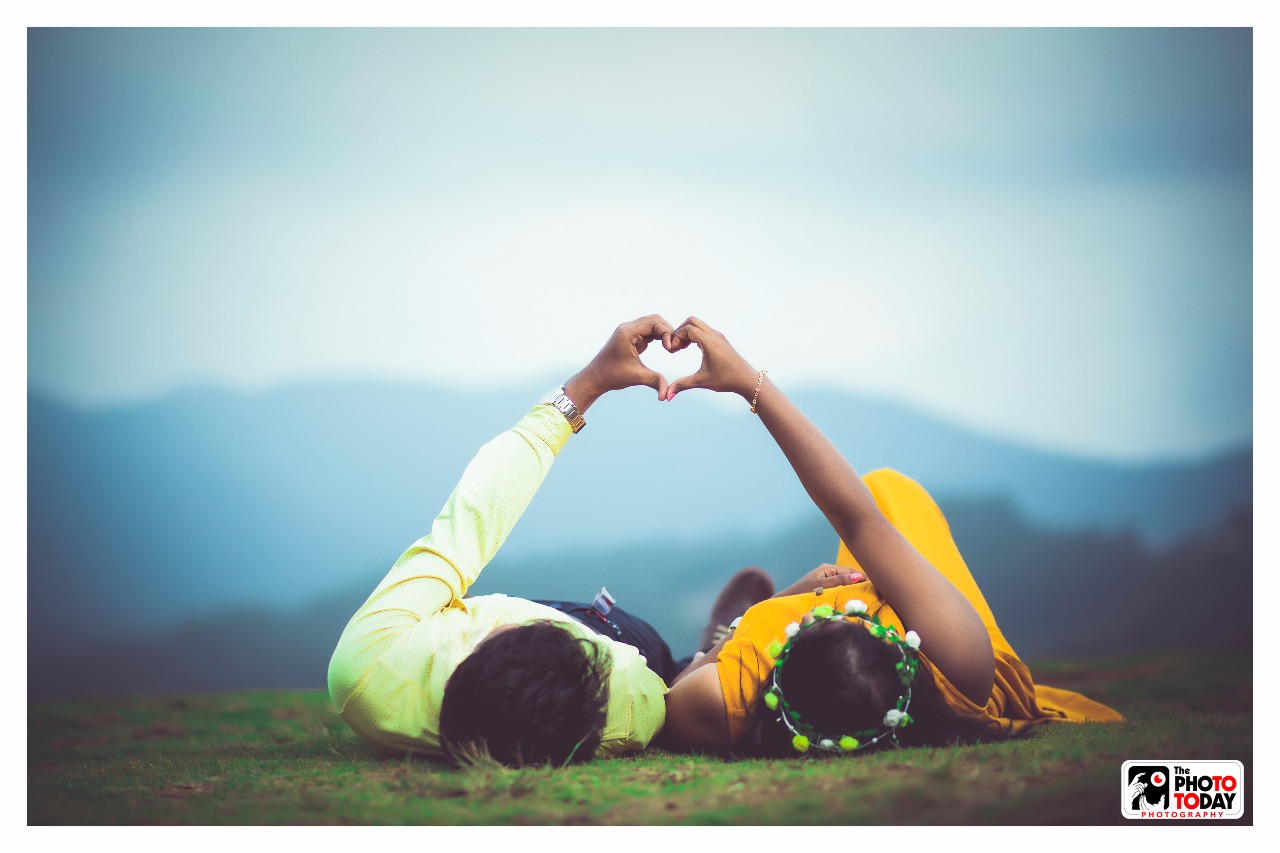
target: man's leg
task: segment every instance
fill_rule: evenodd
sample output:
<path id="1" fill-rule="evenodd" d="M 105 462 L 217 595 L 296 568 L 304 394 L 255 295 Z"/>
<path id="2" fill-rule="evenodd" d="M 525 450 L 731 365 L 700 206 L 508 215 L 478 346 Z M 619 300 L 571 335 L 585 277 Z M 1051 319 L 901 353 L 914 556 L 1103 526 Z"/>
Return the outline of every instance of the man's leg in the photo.
<path id="1" fill-rule="evenodd" d="M 693 660 L 693 654 L 678 661 L 674 660 L 668 645 L 650 624 L 614 605 L 604 619 L 587 605 L 570 602 L 541 600 L 537 601 L 570 616 L 600 634 L 635 647 L 645 659 L 649 668 L 661 677 L 668 686 Z M 753 566 L 738 570 L 722 589 L 713 605 L 709 620 L 701 638 L 699 651 L 707 651 L 729 631 L 728 624 L 746 612 L 750 606 L 771 596 L 774 591 L 773 580 L 761 569 Z"/>
<path id="2" fill-rule="evenodd" d="M 699 640 L 698 651 L 706 652 L 728 633 L 730 622 L 744 614 L 749 607 L 773 595 L 774 585 L 771 577 L 763 570 L 754 566 L 748 566 L 735 573 L 722 589 L 713 605 L 708 622 Z"/>
<path id="3" fill-rule="evenodd" d="M 607 617 L 623 630 L 622 641 L 634 646 L 644 657 L 648 666 L 663 679 L 669 687 L 681 670 L 677 667 L 668 645 L 650 624 L 614 605 Z"/>

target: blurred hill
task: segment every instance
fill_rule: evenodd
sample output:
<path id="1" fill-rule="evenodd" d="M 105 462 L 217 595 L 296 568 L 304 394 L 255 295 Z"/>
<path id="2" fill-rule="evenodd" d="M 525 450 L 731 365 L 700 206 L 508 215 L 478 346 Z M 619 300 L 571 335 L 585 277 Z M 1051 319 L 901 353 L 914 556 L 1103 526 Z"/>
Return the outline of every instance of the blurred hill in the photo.
<path id="1" fill-rule="evenodd" d="M 1252 517 L 1243 509 L 1213 534 L 1199 534 L 1172 548 L 1152 552 L 1127 534 L 1045 532 L 1028 526 L 1006 503 L 983 501 L 943 505 L 958 541 L 1005 635 L 1024 658 L 1103 656 L 1152 651 L 1248 653 L 1252 646 Z M 244 607 L 191 619 L 166 631 L 133 633 L 59 652 L 56 644 L 33 644 L 29 653 L 28 701 L 96 695 L 275 688 L 323 689 L 329 656 L 345 623 L 373 586 L 370 580 L 298 608 Z M 769 539 L 731 539 L 686 544 L 672 552 L 652 541 L 614 549 L 572 550 L 566 559 L 497 560 L 475 589 L 478 594 L 497 590 L 528 597 L 589 597 L 594 579 L 603 572 L 621 605 L 654 623 L 678 656 L 691 652 L 718 587 L 735 568 L 753 561 L 768 568 L 778 582 L 785 584 L 818 562 L 831 560 L 832 532 L 820 517 Z M 1188 630 L 1187 613 L 1218 617 Z"/>
<path id="2" fill-rule="evenodd" d="M 293 387 L 255 396 L 196 389 L 136 406 L 82 412 L 30 393 L 28 413 L 28 581 L 29 691 L 32 699 L 83 691 L 185 690 L 321 686 L 329 653 L 346 619 L 404 548 L 424 532 L 478 446 L 520 418 L 539 395 L 525 390 L 469 395 L 420 386 L 334 384 Z M 1211 639 L 1196 631 L 1194 647 L 1249 644 L 1252 559 L 1252 449 L 1212 459 L 1127 465 L 1055 455 L 995 441 L 891 404 L 841 394 L 796 392 L 793 396 L 861 472 L 892 465 L 926 484 L 948 513 L 957 539 L 1010 640 L 1024 655 L 1104 653 L 1117 645 L 1160 649 L 1181 643 L 1167 623 L 1181 608 L 1211 600 L 1234 617 Z M 717 588 L 735 569 L 750 562 L 767 567 L 781 584 L 835 554 L 835 538 L 756 419 L 708 394 L 657 405 L 646 388 L 608 396 L 591 410 L 588 427 L 571 441 L 514 534 L 474 590 L 537 597 L 588 598 L 605 583 L 624 607 L 654 622 L 679 654 L 689 651 Z"/>

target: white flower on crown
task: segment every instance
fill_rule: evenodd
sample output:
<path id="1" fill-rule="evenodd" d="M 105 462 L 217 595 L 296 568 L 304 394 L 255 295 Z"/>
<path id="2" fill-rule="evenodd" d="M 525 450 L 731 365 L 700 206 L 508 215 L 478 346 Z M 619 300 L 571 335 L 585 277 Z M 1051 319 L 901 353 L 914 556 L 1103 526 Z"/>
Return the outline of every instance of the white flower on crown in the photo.
<path id="1" fill-rule="evenodd" d="M 916 631 L 910 629 L 906 634 L 904 639 L 907 646 L 913 649 L 918 649 L 922 640 Z"/>
<path id="2" fill-rule="evenodd" d="M 797 622 L 790 622 L 785 629 L 785 635 L 790 638 L 795 636 L 801 628 Z"/>
<path id="3" fill-rule="evenodd" d="M 847 614 L 861 614 L 867 612 L 867 607 L 865 603 L 858 599 L 850 599 L 845 605 L 844 609 Z"/>
<path id="4" fill-rule="evenodd" d="M 830 739 L 824 738 L 819 743 L 819 747 L 826 749 L 834 749 L 835 745 L 834 741 Z"/>
<path id="5" fill-rule="evenodd" d="M 891 709 L 885 713 L 884 724 L 891 727 L 896 727 L 901 724 L 906 715 L 902 711 L 895 709 Z"/>

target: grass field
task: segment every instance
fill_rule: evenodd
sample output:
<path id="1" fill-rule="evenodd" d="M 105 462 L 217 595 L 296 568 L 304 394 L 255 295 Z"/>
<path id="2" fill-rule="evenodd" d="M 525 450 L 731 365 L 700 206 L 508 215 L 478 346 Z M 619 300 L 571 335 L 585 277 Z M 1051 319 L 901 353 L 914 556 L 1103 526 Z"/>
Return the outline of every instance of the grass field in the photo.
<path id="1" fill-rule="evenodd" d="M 32 706 L 28 710 L 28 824 L 588 824 L 717 825 L 822 824 L 1120 824 L 1120 768 L 1127 759 L 1239 759 L 1249 780 L 1253 749 L 1252 662 L 1249 658 L 1148 656 L 1101 661 L 1032 663 L 1037 681 L 1079 690 L 1124 712 L 1126 723 L 1045 726 L 1029 739 L 967 747 L 898 750 L 847 760 L 734 761 L 656 751 L 559 770 L 481 766 L 461 770 L 422 760 L 379 760 L 341 723 L 323 692 L 260 692 L 89 700 Z M 1245 817 L 1233 823 L 1253 823 L 1246 783 Z"/>

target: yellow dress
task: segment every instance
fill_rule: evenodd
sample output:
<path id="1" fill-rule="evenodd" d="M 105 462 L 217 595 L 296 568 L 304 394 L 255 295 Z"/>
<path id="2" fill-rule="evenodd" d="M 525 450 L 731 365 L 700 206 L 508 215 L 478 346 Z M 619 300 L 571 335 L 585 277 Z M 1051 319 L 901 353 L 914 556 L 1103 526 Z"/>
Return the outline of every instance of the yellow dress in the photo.
<path id="1" fill-rule="evenodd" d="M 959 692 L 923 653 L 920 664 L 929 669 L 944 701 L 960 715 L 985 725 L 993 734 L 1014 735 L 1030 726 L 1051 721 L 1080 722 L 1122 721 L 1123 717 L 1112 709 L 1073 691 L 1034 684 L 1030 673 L 1004 637 L 953 540 L 948 523 L 931 496 L 917 482 L 891 469 L 878 469 L 863 478 L 881 511 L 915 548 L 967 597 L 987 626 L 995 654 L 995 681 L 990 699 L 985 706 L 976 705 Z M 820 604 L 829 604 L 839 613 L 848 600 L 859 599 L 887 625 L 894 625 L 901 635 L 907 628 L 870 582 L 825 589 L 821 596 L 810 593 L 769 599 L 750 607 L 717 659 L 718 675 L 728 711 L 730 739 L 736 743 L 745 730 L 775 661 L 766 650 L 771 643 L 785 641 L 784 628 Z M 836 563 L 841 566 L 861 568 L 842 541 Z"/>

